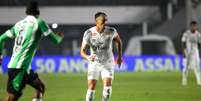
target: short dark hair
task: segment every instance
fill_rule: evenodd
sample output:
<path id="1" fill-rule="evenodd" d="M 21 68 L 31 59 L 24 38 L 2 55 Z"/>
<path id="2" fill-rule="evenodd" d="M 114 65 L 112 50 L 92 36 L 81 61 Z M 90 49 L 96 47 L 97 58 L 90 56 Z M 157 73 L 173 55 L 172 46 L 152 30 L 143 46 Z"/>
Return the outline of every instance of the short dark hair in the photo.
<path id="1" fill-rule="evenodd" d="M 106 17 L 107 16 L 106 13 L 102 12 L 97 12 L 95 15 L 95 19 L 99 17 L 100 16 L 105 16 Z"/>
<path id="2" fill-rule="evenodd" d="M 198 23 L 196 21 L 192 21 L 191 20 L 190 25 L 196 25 Z"/>
<path id="3" fill-rule="evenodd" d="M 26 10 L 26 14 L 29 15 L 35 15 L 33 16 L 38 15 L 40 14 L 40 12 L 38 6 L 38 2 L 33 0 L 31 0 L 27 5 Z"/>

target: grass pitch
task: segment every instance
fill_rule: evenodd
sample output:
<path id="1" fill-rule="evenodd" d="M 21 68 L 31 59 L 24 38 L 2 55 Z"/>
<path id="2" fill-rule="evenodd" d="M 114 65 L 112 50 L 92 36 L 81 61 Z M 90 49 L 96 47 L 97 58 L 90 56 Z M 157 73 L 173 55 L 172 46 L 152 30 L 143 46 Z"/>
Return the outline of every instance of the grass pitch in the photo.
<path id="1" fill-rule="evenodd" d="M 131 73 L 116 73 L 115 75 L 115 79 L 113 83 L 113 90 L 112 95 L 110 101 L 201 101 L 201 87 L 196 85 L 195 79 L 193 74 L 191 74 L 189 78 L 189 82 L 187 86 L 181 86 L 181 76 L 180 72 L 135 72 Z M 65 73 L 67 74 L 39 74 L 41 78 L 45 82 L 46 86 L 46 92 L 43 101 L 85 101 L 85 96 L 87 88 L 86 89 L 87 85 L 86 81 L 87 75 L 82 73 L 73 74 L 69 73 Z M 4 100 L 3 99 L 6 95 L 6 89 L 7 75 L 4 75 L 0 74 L 0 101 Z M 33 89 L 31 87 L 27 86 L 22 97 L 21 97 L 19 101 L 31 101 Z M 99 82 L 96 88 L 95 101 L 101 101 L 102 89 L 102 83 L 99 79 Z"/>

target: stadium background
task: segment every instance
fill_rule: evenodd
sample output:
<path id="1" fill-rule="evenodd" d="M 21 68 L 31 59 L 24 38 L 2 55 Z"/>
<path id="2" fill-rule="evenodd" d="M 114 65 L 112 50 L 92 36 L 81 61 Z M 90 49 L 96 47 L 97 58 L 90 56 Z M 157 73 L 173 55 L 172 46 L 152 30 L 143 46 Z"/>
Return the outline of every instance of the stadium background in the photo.
<path id="1" fill-rule="evenodd" d="M 33 69 L 40 73 L 41 78 L 42 78 L 47 86 L 47 91 L 43 101 L 84 101 L 86 90 L 86 81 L 87 61 L 83 60 L 79 55 L 80 45 L 84 31 L 94 25 L 94 15 L 98 10 L 107 13 L 109 19 L 108 24 L 116 28 L 122 39 L 123 45 L 124 60 L 120 69 L 116 67 L 115 70 L 116 71 L 112 98 L 111 96 L 111 101 L 190 101 L 201 101 L 200 91 L 201 87 L 196 85 L 192 74 L 189 78 L 189 85 L 185 87 L 181 86 L 181 71 L 183 67 L 181 52 L 181 46 L 180 41 L 182 33 L 189 27 L 188 24 L 191 20 L 197 20 L 200 28 L 200 20 L 201 0 L 83 0 L 75 0 L 71 1 L 67 0 L 38 0 L 40 5 L 41 16 L 51 27 L 54 23 L 58 24 L 58 28 L 52 30 L 56 32 L 63 32 L 65 35 L 64 41 L 60 45 L 56 45 L 45 39 L 41 41 L 32 65 Z M 1 0 L 0 5 L 0 33 L 3 33 L 15 23 L 25 17 L 24 11 L 27 0 Z M 0 68 L 0 101 L 6 96 L 7 64 L 9 61 L 9 57 L 12 53 L 13 40 L 10 40 L 5 43 L 5 49 L 4 53 L 6 56 L 3 61 L 2 68 Z M 27 101 L 31 99 L 33 89 L 27 87 L 23 96 L 19 101 Z M 100 99 L 102 86 L 100 81 L 97 88 L 96 97 L 97 101 Z"/>

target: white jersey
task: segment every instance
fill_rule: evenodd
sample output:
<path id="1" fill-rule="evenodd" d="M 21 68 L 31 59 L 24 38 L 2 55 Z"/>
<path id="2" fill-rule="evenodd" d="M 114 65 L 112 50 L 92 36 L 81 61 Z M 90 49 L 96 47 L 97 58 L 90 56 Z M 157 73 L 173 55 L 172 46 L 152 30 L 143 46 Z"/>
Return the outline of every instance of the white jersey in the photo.
<path id="1" fill-rule="evenodd" d="M 201 36 L 200 32 L 196 31 L 194 32 L 196 33 L 193 33 L 189 30 L 187 31 L 183 34 L 181 41 L 184 42 L 186 42 L 186 49 L 187 55 L 194 54 L 198 54 L 199 56 L 198 52 L 199 54 L 198 49 L 198 44 L 201 43 Z"/>
<path id="2" fill-rule="evenodd" d="M 83 38 L 83 42 L 81 43 L 86 44 L 90 46 L 90 54 L 95 54 L 97 57 L 95 61 L 96 63 L 105 64 L 114 64 L 114 58 L 112 48 L 112 44 L 113 40 L 118 34 L 115 28 L 111 27 L 105 26 L 104 31 L 101 33 L 97 32 L 96 28 L 95 26 L 91 28 L 86 31 L 85 32 Z"/>

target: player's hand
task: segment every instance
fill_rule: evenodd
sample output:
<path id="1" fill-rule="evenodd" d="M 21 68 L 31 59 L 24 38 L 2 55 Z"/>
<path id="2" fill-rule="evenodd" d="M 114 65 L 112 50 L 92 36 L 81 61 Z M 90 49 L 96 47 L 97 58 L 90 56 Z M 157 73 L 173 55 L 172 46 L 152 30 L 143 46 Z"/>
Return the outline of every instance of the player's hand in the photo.
<path id="1" fill-rule="evenodd" d="M 63 38 L 64 38 L 64 34 L 62 33 L 55 33 L 58 35 Z"/>
<path id="2" fill-rule="evenodd" d="M 88 56 L 87 60 L 88 58 L 88 60 L 93 62 L 94 60 L 95 62 L 96 56 L 95 54 L 90 55 L 92 56 Z"/>
<path id="3" fill-rule="evenodd" d="M 119 68 L 120 68 L 122 63 L 122 58 L 120 57 L 118 57 L 116 63 L 116 65 L 117 63 Z"/>

